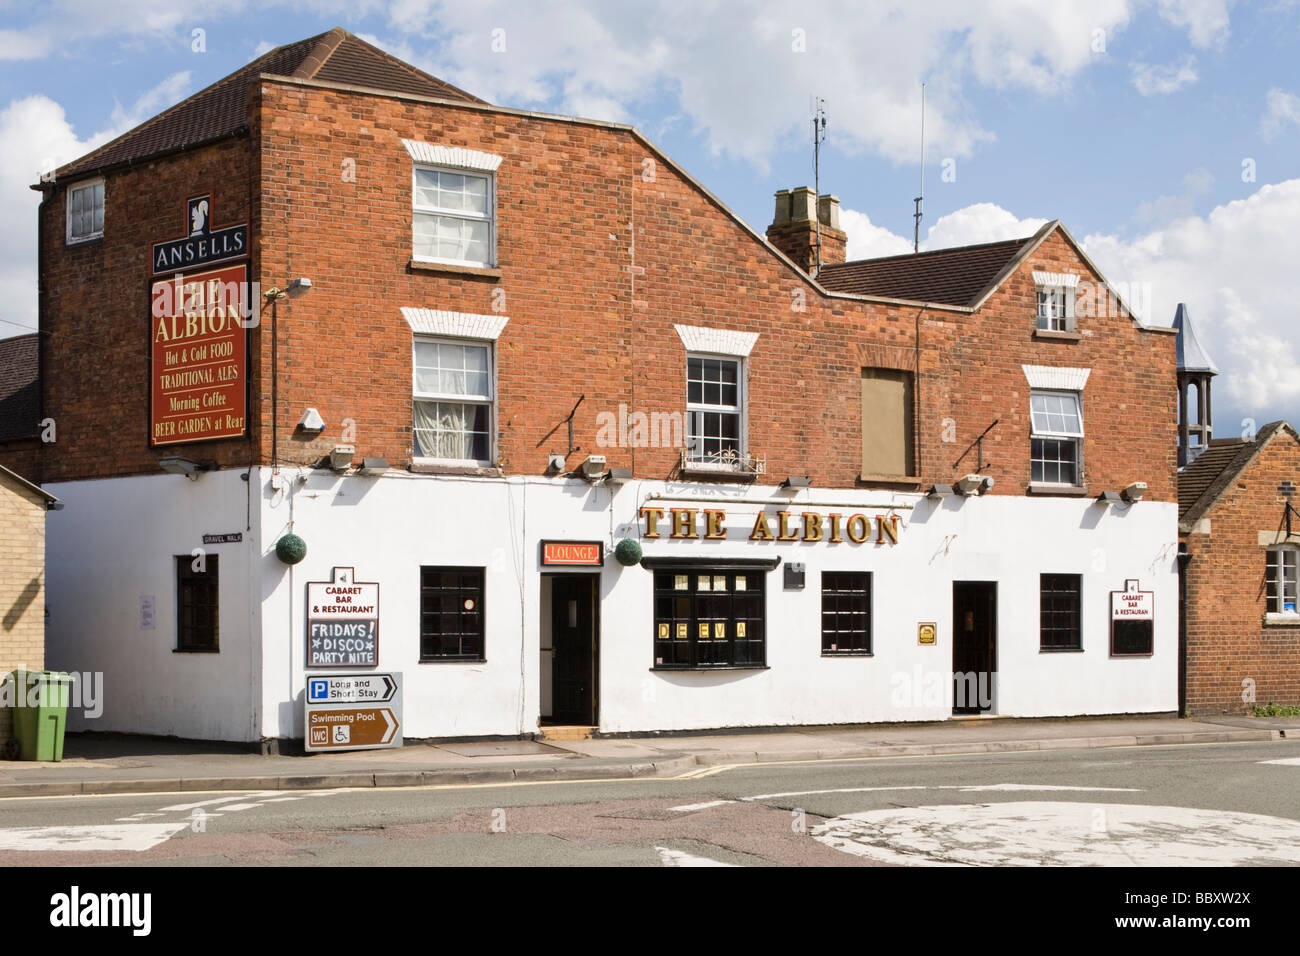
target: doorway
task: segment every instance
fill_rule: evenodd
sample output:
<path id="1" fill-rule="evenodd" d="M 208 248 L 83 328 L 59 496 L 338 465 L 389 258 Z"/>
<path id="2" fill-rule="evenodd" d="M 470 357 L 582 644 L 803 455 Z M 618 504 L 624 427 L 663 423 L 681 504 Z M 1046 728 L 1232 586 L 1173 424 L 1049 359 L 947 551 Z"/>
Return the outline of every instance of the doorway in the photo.
<path id="1" fill-rule="evenodd" d="M 953 714 L 989 713 L 993 710 L 996 667 L 996 582 L 980 581 L 954 581 L 953 586 Z"/>
<path id="2" fill-rule="evenodd" d="M 567 574 L 551 576 L 551 715 L 544 723 L 593 727 L 598 725 L 598 694 L 599 652 L 597 635 L 599 631 L 598 576 Z"/>

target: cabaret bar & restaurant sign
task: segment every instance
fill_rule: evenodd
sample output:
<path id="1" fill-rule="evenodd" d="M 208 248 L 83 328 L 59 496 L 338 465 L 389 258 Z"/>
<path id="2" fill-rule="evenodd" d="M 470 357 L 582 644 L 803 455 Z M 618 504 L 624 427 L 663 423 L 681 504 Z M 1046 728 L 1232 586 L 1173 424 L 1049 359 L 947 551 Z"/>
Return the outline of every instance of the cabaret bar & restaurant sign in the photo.
<path id="1" fill-rule="evenodd" d="M 252 324 L 248 262 L 242 262 L 191 271 L 179 271 L 150 283 L 150 446 L 157 446 L 242 437 L 247 433 L 248 381 L 248 329 Z M 194 264 L 229 258 L 231 249 L 246 256 L 246 227 L 239 226 L 213 232 L 208 228 L 209 198 L 205 196 L 187 202 L 187 218 L 191 226 L 191 236 L 155 245 L 154 271 L 161 271 L 174 260 L 187 270 Z"/>

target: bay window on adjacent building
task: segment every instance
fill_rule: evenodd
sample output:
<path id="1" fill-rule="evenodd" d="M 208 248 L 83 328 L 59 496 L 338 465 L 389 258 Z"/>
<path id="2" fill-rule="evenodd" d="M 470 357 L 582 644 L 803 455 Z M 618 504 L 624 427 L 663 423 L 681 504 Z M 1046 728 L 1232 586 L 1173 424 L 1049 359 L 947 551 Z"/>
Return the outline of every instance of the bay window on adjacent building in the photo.
<path id="1" fill-rule="evenodd" d="M 414 170 L 412 226 L 413 230 L 413 258 L 418 261 L 477 267 L 491 267 L 494 259 L 494 215 L 493 176 L 488 172 L 416 166 Z"/>
<path id="2" fill-rule="evenodd" d="M 415 458 L 449 463 L 488 466 L 492 460 L 492 428 L 494 393 L 491 346 L 483 343 L 418 338 L 414 339 L 413 447 Z"/>
<path id="3" fill-rule="evenodd" d="M 742 462 L 744 455 L 741 360 L 721 357 L 694 355 L 687 358 L 687 427 L 686 432 L 688 461 L 694 465 L 733 467 Z"/>
<path id="4" fill-rule="evenodd" d="M 1039 483 L 1076 486 L 1082 484 L 1081 453 L 1083 426 L 1080 397 L 1077 392 L 1031 390 L 1031 481 Z"/>
<path id="5" fill-rule="evenodd" d="M 654 570 L 654 667 L 661 668 L 761 667 L 765 665 L 765 571 L 729 568 L 663 567 Z"/>
<path id="6" fill-rule="evenodd" d="M 1266 612 L 1272 614 L 1297 614 L 1297 595 L 1300 578 L 1297 560 L 1300 556 L 1300 548 L 1294 545 L 1283 545 L 1269 548 L 1266 552 Z"/>

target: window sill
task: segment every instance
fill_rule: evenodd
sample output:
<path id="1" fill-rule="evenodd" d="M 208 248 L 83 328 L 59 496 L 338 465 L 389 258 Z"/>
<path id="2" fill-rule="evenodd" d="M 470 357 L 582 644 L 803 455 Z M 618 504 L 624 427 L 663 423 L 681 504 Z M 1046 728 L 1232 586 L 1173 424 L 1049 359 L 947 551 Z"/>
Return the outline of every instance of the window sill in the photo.
<path id="1" fill-rule="evenodd" d="M 178 647 L 173 649 L 173 653 L 190 654 L 216 654 L 220 652 L 218 648 L 186 648 Z"/>
<path id="2" fill-rule="evenodd" d="M 443 273 L 500 279 L 502 275 L 501 269 L 496 267 L 481 267 L 417 260 L 413 258 L 408 265 L 409 270 L 413 271 Z"/>
<path id="3" fill-rule="evenodd" d="M 758 476 L 752 472 L 747 472 L 728 467 L 710 467 L 706 465 L 694 465 L 689 464 L 679 467 L 680 474 L 684 477 L 725 482 L 754 483 Z"/>
<path id="4" fill-rule="evenodd" d="M 1081 333 L 1074 331 L 1045 330 L 1036 328 L 1034 332 L 1034 338 L 1048 340 L 1076 342 L 1081 341 L 1082 337 Z"/>
<path id="5" fill-rule="evenodd" d="M 653 672 L 698 673 L 708 673 L 720 671 L 764 671 L 772 669 L 767 665 L 721 665 L 687 666 L 655 665 L 648 669 Z"/>
<path id="6" fill-rule="evenodd" d="M 1086 485 L 1065 485 L 1031 481 L 1026 488 L 1029 495 L 1050 496 L 1081 497 L 1087 496 L 1088 492 Z"/>
<path id="7" fill-rule="evenodd" d="M 1057 648 L 1041 647 L 1039 653 L 1044 654 L 1077 653 L 1082 653 L 1084 649 L 1081 647 L 1061 647 Z"/>
<path id="8" fill-rule="evenodd" d="M 408 465 L 408 471 L 414 474 L 420 474 L 454 476 L 489 477 L 501 477 L 503 473 L 499 466 L 460 465 L 425 463 L 416 461 Z"/>
<path id="9" fill-rule="evenodd" d="M 827 650 L 823 649 L 820 657 L 827 658 L 860 657 L 874 657 L 874 652 L 870 651 L 852 650 Z"/>
<path id="10" fill-rule="evenodd" d="M 422 658 L 418 660 L 418 664 L 486 664 L 486 657 L 475 658 L 457 657 L 440 657 L 438 658 Z"/>
<path id="11" fill-rule="evenodd" d="M 103 241 L 103 233 L 91 236 L 78 238 L 73 238 L 69 237 L 65 239 L 65 245 L 69 247 L 78 246 L 82 246 Z"/>
<path id="12" fill-rule="evenodd" d="M 919 477 L 871 473 L 858 474 L 855 485 L 862 486 L 879 486 L 884 485 L 910 489 L 920 489 L 922 482 Z"/>
<path id="13" fill-rule="evenodd" d="M 1296 614 L 1269 612 L 1264 615 L 1263 622 L 1263 626 L 1283 626 L 1300 627 L 1300 614 Z"/>

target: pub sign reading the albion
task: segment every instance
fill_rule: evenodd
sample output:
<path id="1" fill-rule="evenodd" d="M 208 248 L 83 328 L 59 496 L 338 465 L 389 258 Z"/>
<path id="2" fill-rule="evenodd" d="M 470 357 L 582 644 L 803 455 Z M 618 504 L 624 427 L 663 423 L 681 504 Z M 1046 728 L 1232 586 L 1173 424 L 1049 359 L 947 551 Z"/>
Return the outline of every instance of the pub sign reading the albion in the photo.
<path id="1" fill-rule="evenodd" d="M 195 271 L 179 271 L 151 282 L 150 347 L 151 362 L 149 442 L 153 446 L 242 437 L 247 431 L 247 390 L 249 306 L 249 274 L 247 261 L 212 267 L 211 263 L 247 253 L 246 226 L 240 225 L 214 231 L 209 228 L 210 198 L 206 195 L 189 200 L 185 211 L 190 235 L 154 245 L 153 268 L 158 273 L 173 267 Z"/>

